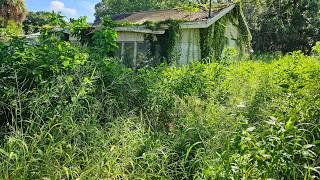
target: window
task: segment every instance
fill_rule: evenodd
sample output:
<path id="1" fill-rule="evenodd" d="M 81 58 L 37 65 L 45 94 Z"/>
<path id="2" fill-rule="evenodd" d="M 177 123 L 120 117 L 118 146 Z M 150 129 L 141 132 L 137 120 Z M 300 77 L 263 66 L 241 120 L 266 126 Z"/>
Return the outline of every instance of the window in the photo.
<path id="1" fill-rule="evenodd" d="M 116 56 L 119 57 L 124 64 L 129 67 L 142 67 L 146 66 L 151 63 L 152 59 L 151 51 L 150 48 L 150 44 L 148 41 L 138 42 L 127 42 L 123 41 L 118 43 L 118 47 L 119 47 L 116 53 Z"/>
<path id="2" fill-rule="evenodd" d="M 151 61 L 152 61 L 151 53 L 150 44 L 149 42 L 138 42 L 137 44 L 137 48 L 136 65 L 138 67 L 142 67 L 147 66 L 150 62 Z"/>
<path id="3" fill-rule="evenodd" d="M 126 66 L 131 67 L 135 67 L 134 59 L 135 57 L 135 43 L 133 42 L 124 42 L 123 49 L 122 57 L 122 61 Z"/>

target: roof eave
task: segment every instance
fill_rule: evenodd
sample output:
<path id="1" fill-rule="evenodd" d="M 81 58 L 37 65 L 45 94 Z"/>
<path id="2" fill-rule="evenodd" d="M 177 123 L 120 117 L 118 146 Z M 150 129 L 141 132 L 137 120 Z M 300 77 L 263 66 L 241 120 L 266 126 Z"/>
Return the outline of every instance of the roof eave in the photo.
<path id="1" fill-rule="evenodd" d="M 139 33 L 156 34 L 164 34 L 165 32 L 165 30 L 153 30 L 149 29 L 145 26 L 128 26 L 124 27 L 118 27 L 114 28 L 115 31 L 120 32 L 135 32 Z"/>
<path id="2" fill-rule="evenodd" d="M 199 28 L 207 28 L 224 16 L 228 13 L 235 8 L 236 5 L 234 4 L 224 9 L 223 10 L 213 17 L 207 20 L 202 21 L 188 22 L 181 23 L 179 24 L 182 29 Z"/>

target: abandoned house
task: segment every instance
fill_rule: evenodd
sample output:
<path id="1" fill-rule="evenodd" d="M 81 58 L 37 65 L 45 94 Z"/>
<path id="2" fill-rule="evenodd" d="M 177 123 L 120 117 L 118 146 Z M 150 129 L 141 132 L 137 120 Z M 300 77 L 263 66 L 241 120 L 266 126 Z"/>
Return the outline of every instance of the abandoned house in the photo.
<path id="1" fill-rule="evenodd" d="M 191 62 L 195 60 L 199 60 L 207 58 L 218 59 L 223 56 L 224 48 L 234 48 L 238 50 L 239 54 L 243 54 L 250 49 L 251 35 L 239 4 L 223 3 L 216 3 L 212 5 L 211 11 L 204 7 L 190 9 L 184 8 L 180 8 L 129 13 L 125 14 L 117 15 L 111 18 L 117 23 L 116 30 L 118 34 L 118 50 L 116 55 L 121 59 L 123 63 L 131 67 L 141 67 L 159 64 L 165 61 L 179 65 L 183 65 Z"/>

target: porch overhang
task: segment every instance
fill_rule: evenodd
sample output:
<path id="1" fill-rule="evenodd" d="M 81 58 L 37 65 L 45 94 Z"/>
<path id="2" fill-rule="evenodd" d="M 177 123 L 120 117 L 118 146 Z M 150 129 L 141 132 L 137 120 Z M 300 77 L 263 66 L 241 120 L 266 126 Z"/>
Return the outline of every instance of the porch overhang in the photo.
<path id="1" fill-rule="evenodd" d="M 145 26 L 127 26 L 125 27 L 116 27 L 114 30 L 118 32 L 135 32 L 139 33 L 152 34 L 164 34 L 165 32 L 166 31 L 161 29 L 157 30 L 153 30 L 149 29 Z"/>

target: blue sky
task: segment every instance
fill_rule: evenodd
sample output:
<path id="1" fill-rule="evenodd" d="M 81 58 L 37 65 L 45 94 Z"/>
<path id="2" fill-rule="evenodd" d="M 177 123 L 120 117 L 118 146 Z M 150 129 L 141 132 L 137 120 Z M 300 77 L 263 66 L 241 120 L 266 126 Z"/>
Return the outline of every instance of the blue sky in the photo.
<path id="1" fill-rule="evenodd" d="M 65 16 L 69 18 L 76 18 L 80 16 L 88 16 L 89 22 L 93 22 L 94 18 L 94 12 L 95 12 L 94 8 L 95 4 L 101 1 L 102 0 L 25 0 L 28 11 L 50 11 L 54 10 L 55 11 L 59 11 Z"/>

